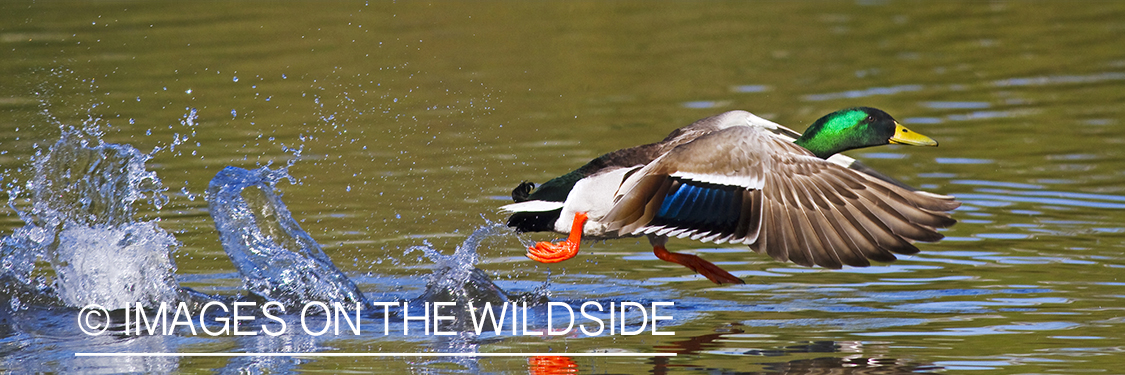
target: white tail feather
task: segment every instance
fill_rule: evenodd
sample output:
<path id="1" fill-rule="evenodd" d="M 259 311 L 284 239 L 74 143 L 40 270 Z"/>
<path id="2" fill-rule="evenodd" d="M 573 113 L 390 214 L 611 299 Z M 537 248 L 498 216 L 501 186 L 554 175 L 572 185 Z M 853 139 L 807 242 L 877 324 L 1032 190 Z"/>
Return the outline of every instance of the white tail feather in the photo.
<path id="1" fill-rule="evenodd" d="M 563 207 L 563 202 L 542 201 L 536 200 L 522 202 L 511 204 L 500 207 L 500 209 L 506 212 L 545 212 L 560 209 Z"/>

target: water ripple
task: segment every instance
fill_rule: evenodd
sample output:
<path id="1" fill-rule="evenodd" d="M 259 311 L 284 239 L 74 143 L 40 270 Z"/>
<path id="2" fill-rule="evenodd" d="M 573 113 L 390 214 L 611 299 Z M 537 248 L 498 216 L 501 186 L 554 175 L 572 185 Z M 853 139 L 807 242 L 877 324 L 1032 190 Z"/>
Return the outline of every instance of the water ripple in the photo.
<path id="1" fill-rule="evenodd" d="M 703 109 L 716 108 L 728 106 L 732 102 L 728 101 L 690 101 L 681 103 L 682 106 L 686 108 L 699 109 Z"/>
<path id="2" fill-rule="evenodd" d="M 1109 81 L 1125 80 L 1125 73 L 1119 72 L 1106 72 L 1088 75 L 1071 75 L 1016 78 L 998 80 L 991 83 L 994 86 L 1003 87 L 1026 86 L 1036 86 L 1062 84 L 1089 83 L 1093 83 Z"/>
<path id="3" fill-rule="evenodd" d="M 991 164 L 995 161 L 988 159 L 965 158 L 935 158 L 935 161 L 940 164 Z"/>
<path id="4" fill-rule="evenodd" d="M 771 87 L 767 85 L 739 85 L 731 88 L 731 92 L 746 93 L 757 93 L 770 91 Z"/>
<path id="5" fill-rule="evenodd" d="M 848 99 L 861 98 L 879 95 L 892 95 L 904 92 L 921 91 L 926 87 L 922 85 L 911 84 L 907 85 L 902 85 L 887 87 L 876 87 L 859 90 L 851 90 L 842 92 L 804 95 L 803 99 L 810 101 L 821 101 L 839 99 Z"/>
<path id="6" fill-rule="evenodd" d="M 922 106 L 933 109 L 977 109 L 990 108 L 991 104 L 987 102 L 969 102 L 947 101 L 930 101 L 920 103 Z"/>
<path id="7" fill-rule="evenodd" d="M 882 332 L 857 332 L 856 335 L 865 336 L 881 337 L 904 336 L 970 336 L 1004 334 L 1021 333 L 1032 331 L 1042 331 L 1072 329 L 1078 327 L 1079 323 L 1065 322 L 1036 322 L 1034 323 L 1020 323 L 981 327 L 947 328 L 940 331 L 928 332 L 922 332 L 918 331 L 912 332 L 904 331 L 896 332 L 892 331 Z"/>
<path id="8" fill-rule="evenodd" d="M 1023 196 L 1018 196 L 995 194 L 961 193 L 956 197 L 964 201 L 974 201 L 974 204 L 986 206 L 997 207 L 1004 206 L 997 203 L 1011 203 L 1015 202 L 1036 203 L 1047 205 L 1079 207 L 1101 208 L 1112 209 L 1125 209 L 1125 203 L 1119 203 L 1088 201 L 1084 200 L 1047 197 Z M 988 203 L 992 200 L 992 204 Z"/>
<path id="9" fill-rule="evenodd" d="M 960 179 L 962 180 L 951 180 L 950 183 L 955 184 L 969 185 L 988 186 L 996 186 L 1020 189 L 1041 189 L 1045 188 L 1041 185 L 1028 184 L 1008 182 L 998 181 L 976 180 Z"/>

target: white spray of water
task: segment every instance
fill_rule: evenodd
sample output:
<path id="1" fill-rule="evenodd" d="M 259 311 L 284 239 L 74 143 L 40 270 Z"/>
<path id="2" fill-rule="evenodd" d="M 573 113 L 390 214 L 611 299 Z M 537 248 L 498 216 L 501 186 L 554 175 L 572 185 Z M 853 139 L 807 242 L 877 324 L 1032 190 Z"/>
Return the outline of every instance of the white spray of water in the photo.
<path id="1" fill-rule="evenodd" d="M 145 163 L 151 157 L 130 146 L 103 143 L 100 132 L 63 127 L 60 139 L 44 154 L 40 153 L 33 158 L 34 174 L 22 188 L 12 190 L 10 204 L 27 224 L 0 242 L 0 260 L 6 267 L 4 271 L 18 281 L 45 290 L 50 286 L 62 302 L 70 306 L 79 307 L 94 303 L 113 309 L 137 302 L 149 305 L 179 300 L 179 288 L 174 279 L 175 268 L 171 253 L 178 245 L 173 236 L 159 227 L 156 221 L 135 220 L 135 202 L 146 201 L 158 209 L 169 201 L 164 188 L 154 172 L 146 170 Z M 51 266 L 55 277 L 51 281 L 35 268 L 35 260 L 46 260 Z M 30 195 L 31 210 L 16 209 L 14 198 L 24 192 Z"/>

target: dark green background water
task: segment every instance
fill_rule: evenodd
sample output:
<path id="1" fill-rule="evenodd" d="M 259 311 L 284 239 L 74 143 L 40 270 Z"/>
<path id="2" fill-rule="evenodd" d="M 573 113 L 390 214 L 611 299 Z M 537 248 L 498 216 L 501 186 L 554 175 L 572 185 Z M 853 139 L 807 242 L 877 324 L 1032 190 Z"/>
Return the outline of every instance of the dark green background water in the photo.
<path id="1" fill-rule="evenodd" d="M 520 240 L 487 242 L 480 267 L 508 285 L 530 285 L 550 278 L 553 297 L 573 300 L 646 298 L 673 301 L 691 311 L 670 337 L 510 338 L 478 345 L 481 352 L 680 351 L 671 359 L 575 358 L 581 372 L 744 371 L 807 373 L 820 366 L 847 373 L 943 368 L 958 373 L 1116 373 L 1125 349 L 1125 172 L 1125 3 L 1119 2 L 799 2 L 337 3 L 259 3 L 5 2 L 0 5 L 0 157 L 5 185 L 26 180 L 27 160 L 58 138 L 59 123 L 76 125 L 96 119 L 108 142 L 131 144 L 141 150 L 164 147 L 149 164 L 169 189 L 171 203 L 160 210 L 140 207 L 184 244 L 176 253 L 182 284 L 210 293 L 236 293 L 239 281 L 220 244 L 202 197 L 210 178 L 224 166 L 291 165 L 296 184 L 281 186 L 287 206 L 338 265 L 371 294 L 396 289 L 379 281 L 423 277 L 431 263 L 402 252 L 425 241 L 449 252 L 475 228 L 504 217 L 497 209 L 520 180 L 543 182 L 607 151 L 661 139 L 674 128 L 725 110 L 744 109 L 799 130 L 826 112 L 859 104 L 884 109 L 913 129 L 939 140 L 940 148 L 889 147 L 852 152 L 852 156 L 902 181 L 965 201 L 944 241 L 888 266 L 832 271 L 791 267 L 739 248 L 710 249 L 706 244 L 673 240 L 672 250 L 705 248 L 706 257 L 747 280 L 746 286 L 717 287 L 680 266 L 658 261 L 644 240 L 621 240 L 589 246 L 574 260 L 548 267 L 524 258 Z M 467 365 L 414 358 L 302 360 L 295 368 L 306 371 L 459 371 Z M 343 338 L 320 345 L 339 351 L 425 352 L 442 346 L 425 340 Z M 206 337 L 184 351 L 253 351 L 245 341 Z M 474 371 L 527 372 L 525 359 L 481 359 Z M 178 359 L 172 367 L 188 373 L 228 365 L 219 359 Z M 70 366 L 93 371 L 131 371 L 112 363 L 75 361 Z M 67 356 L 5 351 L 8 356 L 50 362 Z M 5 233 L 23 223 L 6 209 Z M 181 123 L 191 107 L 199 111 L 196 126 Z"/>

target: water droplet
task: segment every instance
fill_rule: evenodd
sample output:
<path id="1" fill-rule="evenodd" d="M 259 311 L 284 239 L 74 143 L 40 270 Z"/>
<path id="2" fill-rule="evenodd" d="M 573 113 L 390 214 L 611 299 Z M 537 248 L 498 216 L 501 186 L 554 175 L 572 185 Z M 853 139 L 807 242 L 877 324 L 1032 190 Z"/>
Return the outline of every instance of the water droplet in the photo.
<path id="1" fill-rule="evenodd" d="M 238 82 L 239 80 L 237 76 L 234 76 L 233 78 L 233 82 Z"/>

